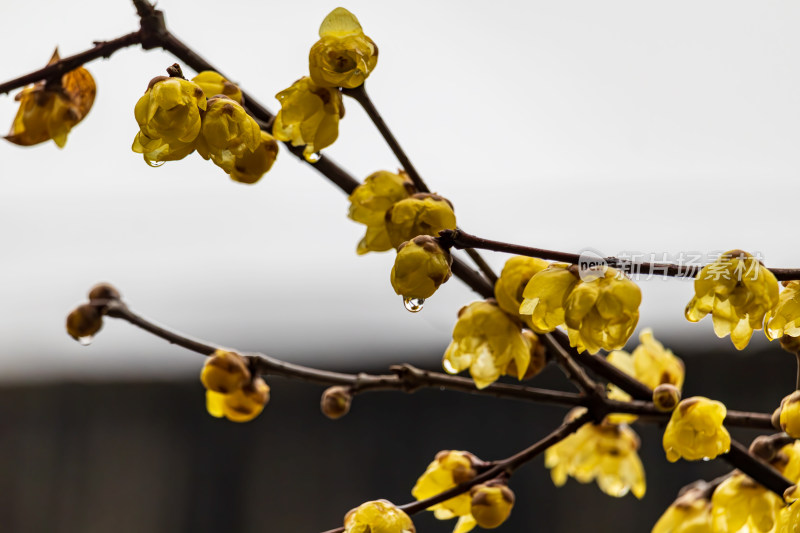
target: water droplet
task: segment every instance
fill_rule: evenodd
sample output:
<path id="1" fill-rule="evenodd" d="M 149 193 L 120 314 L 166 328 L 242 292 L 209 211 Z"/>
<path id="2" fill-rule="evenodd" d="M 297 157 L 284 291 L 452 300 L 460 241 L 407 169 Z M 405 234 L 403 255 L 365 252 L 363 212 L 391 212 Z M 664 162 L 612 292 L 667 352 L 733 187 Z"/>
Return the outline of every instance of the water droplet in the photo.
<path id="1" fill-rule="evenodd" d="M 314 163 L 318 162 L 321 158 L 321 153 L 319 152 L 314 152 L 316 153 L 312 153 L 305 156 L 306 160 L 311 163 Z"/>
<path id="2" fill-rule="evenodd" d="M 703 456 L 702 461 L 707 462 L 711 460 L 709 457 L 704 457 Z"/>
<path id="3" fill-rule="evenodd" d="M 93 340 L 93 336 L 88 336 L 80 337 L 76 340 L 83 346 L 87 346 L 91 344 Z"/>
<path id="4" fill-rule="evenodd" d="M 148 165 L 155 168 L 155 167 L 159 167 L 163 165 L 166 162 L 164 161 L 147 161 Z"/>
<path id="5" fill-rule="evenodd" d="M 423 298 L 404 298 L 404 305 L 407 310 L 413 313 L 418 312 L 422 310 L 425 299 Z"/>
<path id="6" fill-rule="evenodd" d="M 452 364 L 449 360 L 445 358 L 442 363 L 443 363 L 443 367 L 445 371 L 451 374 L 456 374 L 459 372 L 458 371 Z"/>

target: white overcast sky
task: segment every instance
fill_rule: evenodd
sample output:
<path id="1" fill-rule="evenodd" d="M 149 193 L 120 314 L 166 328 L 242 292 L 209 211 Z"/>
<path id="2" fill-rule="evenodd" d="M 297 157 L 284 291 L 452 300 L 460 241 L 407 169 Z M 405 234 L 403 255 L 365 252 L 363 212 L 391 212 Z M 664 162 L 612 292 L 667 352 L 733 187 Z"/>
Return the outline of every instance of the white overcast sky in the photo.
<path id="1" fill-rule="evenodd" d="M 274 94 L 307 73 L 307 54 L 323 16 L 340 4 L 354 12 L 380 48 L 379 64 L 367 84 L 373 99 L 431 187 L 453 201 L 460 226 L 486 237 L 575 252 L 589 246 L 610 255 L 625 251 L 680 253 L 740 248 L 761 253 L 769 266 L 800 266 L 796 242 L 798 181 L 800 177 L 800 3 L 789 1 L 646 1 L 384 2 L 160 0 L 171 30 L 274 110 Z M 394 254 L 355 255 L 364 228 L 346 219 L 347 198 L 314 171 L 283 151 L 272 171 L 256 186 L 239 185 L 197 155 L 152 170 L 129 148 L 137 129 L 132 108 L 150 80 L 175 60 L 169 54 L 134 47 L 88 65 L 99 86 L 94 108 L 60 151 L 51 143 L 31 148 L 0 143 L 0 378 L 5 379 L 75 379 L 84 376 L 168 376 L 197 373 L 199 358 L 113 320 L 88 349 L 70 340 L 63 331 L 64 316 L 97 280 L 114 281 L 136 310 L 183 331 L 227 345 L 330 367 L 359 358 L 366 364 L 437 360 L 448 340 L 458 307 L 475 298 L 457 279 L 447 283 L 417 316 L 406 312 L 388 281 Z M 136 29 L 138 22 L 131 4 L 124 0 L 88 0 L 80 3 L 30 0 L 4 3 L 0 19 L 1 79 L 9 79 L 43 66 L 57 44 L 64 56 Z M 644 282 L 640 326 L 654 326 L 657 336 L 678 349 L 699 342 L 728 350 L 731 341 L 714 338 L 710 323 L 688 324 L 682 316 L 692 283 L 656 280 Z M 361 179 L 377 169 L 396 169 L 397 163 L 357 105 L 348 100 L 338 142 L 325 151 Z M 12 96 L 0 96 L 0 124 L 10 125 L 17 108 Z M 488 260 L 499 269 L 506 257 L 494 254 Z"/>

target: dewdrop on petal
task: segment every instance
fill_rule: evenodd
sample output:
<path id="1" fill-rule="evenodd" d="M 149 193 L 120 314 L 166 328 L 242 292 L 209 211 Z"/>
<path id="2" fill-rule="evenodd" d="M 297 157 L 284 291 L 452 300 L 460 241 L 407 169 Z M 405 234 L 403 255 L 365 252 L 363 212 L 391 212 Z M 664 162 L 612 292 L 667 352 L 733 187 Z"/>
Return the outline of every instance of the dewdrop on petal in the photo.
<path id="1" fill-rule="evenodd" d="M 409 516 L 403 511 L 387 500 L 377 500 L 364 503 L 348 512 L 344 519 L 344 533 L 415 533 L 415 527 Z"/>
<path id="2" fill-rule="evenodd" d="M 663 435 L 663 447 L 670 462 L 675 462 L 681 458 L 691 461 L 703 459 L 713 459 L 730 450 L 731 442 L 730 435 L 723 425 L 723 421 L 727 413 L 725 406 L 720 402 L 697 396 L 682 400 L 676 409 L 672 410 L 672 415 Z"/>
<path id="3" fill-rule="evenodd" d="M 437 289 L 451 277 L 451 271 L 452 257 L 449 251 L 442 248 L 436 239 L 430 236 L 420 235 L 402 244 L 399 249 L 390 275 L 392 287 L 397 294 L 403 296 L 407 307 L 412 304 L 421 306 L 425 299 L 433 295 Z M 413 312 L 420 309 L 408 309 Z"/>

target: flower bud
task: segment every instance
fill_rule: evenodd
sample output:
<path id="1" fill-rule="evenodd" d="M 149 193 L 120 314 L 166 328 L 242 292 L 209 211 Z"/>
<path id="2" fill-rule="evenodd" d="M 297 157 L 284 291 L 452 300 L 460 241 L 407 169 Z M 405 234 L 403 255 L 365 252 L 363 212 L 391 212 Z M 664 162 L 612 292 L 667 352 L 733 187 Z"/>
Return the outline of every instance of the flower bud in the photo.
<path id="1" fill-rule="evenodd" d="M 72 311 L 68 316 L 66 320 L 66 328 L 69 335 L 76 340 L 89 339 L 101 329 L 103 324 L 102 319 L 102 315 L 96 306 L 89 304 L 82 304 Z"/>
<path id="2" fill-rule="evenodd" d="M 418 193 L 394 203 L 385 213 L 385 226 L 392 246 L 398 248 L 403 243 L 419 235 L 438 236 L 442 229 L 456 229 L 456 219 L 452 205 L 446 198 L 430 193 Z"/>
<path id="3" fill-rule="evenodd" d="M 348 217 L 353 220 L 367 226 L 366 234 L 358 244 L 357 251 L 359 255 L 372 251 L 385 251 L 393 248 L 386 229 L 385 220 L 385 215 L 388 209 L 397 202 L 408 197 L 414 192 L 414 187 L 407 174 L 402 171 L 396 174 L 388 171 L 377 171 L 367 177 L 363 184 L 359 185 L 349 197 L 350 205 Z"/>
<path id="4" fill-rule="evenodd" d="M 281 105 L 281 109 L 276 116 L 273 125 L 273 134 L 276 139 L 285 142 L 291 142 L 292 146 L 305 146 L 303 153 L 306 160 L 313 163 L 318 160 L 318 152 L 330 145 L 337 139 L 339 120 L 345 115 L 341 92 L 334 88 L 317 86 L 309 77 L 304 77 L 276 95 Z"/>
<path id="5" fill-rule="evenodd" d="M 356 17 L 346 9 L 338 7 L 325 18 L 319 29 L 320 40 L 312 46 L 309 55 L 309 69 L 312 80 L 319 86 L 353 88 L 362 85 L 376 65 L 378 57 L 378 48 L 372 40 L 365 35 Z"/>
<path id="6" fill-rule="evenodd" d="M 490 481 L 490 482 L 473 487 L 470 492 L 471 496 L 471 513 L 479 526 L 485 529 L 492 529 L 497 527 L 503 523 L 509 516 L 515 501 L 514 494 L 504 483 L 497 481 Z"/>
<path id="7" fill-rule="evenodd" d="M 110 284 L 106 283 L 101 283 L 94 286 L 89 292 L 88 297 L 90 301 L 101 300 L 120 300 L 121 296 L 118 290 Z"/>
<path id="8" fill-rule="evenodd" d="M 681 398 L 681 393 L 679 388 L 671 384 L 660 384 L 653 391 L 652 400 L 656 408 L 661 411 L 666 412 L 672 411 L 678 404 Z"/>
<path id="9" fill-rule="evenodd" d="M 229 81 L 220 74 L 214 71 L 207 70 L 201 72 L 194 77 L 191 81 L 201 87 L 207 99 L 213 98 L 218 95 L 224 95 L 242 105 L 242 93 L 238 86 Z"/>
<path id="10" fill-rule="evenodd" d="M 207 359 L 201 373 L 201 381 L 208 390 L 224 394 L 228 394 L 240 389 L 250 382 L 251 378 L 251 374 L 243 357 L 236 353 L 222 350 L 217 350 L 213 355 Z"/>
<path id="11" fill-rule="evenodd" d="M 206 160 L 210 159 L 218 166 L 230 174 L 235 170 L 236 158 L 240 159 L 258 148 L 261 142 L 261 130 L 257 123 L 244 109 L 240 104 L 225 96 L 220 95 L 208 100 L 208 105 L 196 146 L 198 153 Z"/>
<path id="12" fill-rule="evenodd" d="M 358 507 L 349 511 L 344 517 L 344 533 L 415 533 L 415 527 L 409 516 L 403 511 L 387 500 L 377 500 L 363 503 Z"/>
<path id="13" fill-rule="evenodd" d="M 433 237 L 422 235 L 400 245 L 391 274 L 391 282 L 396 294 L 401 295 L 406 299 L 426 299 L 433 295 L 438 288 L 451 277 L 451 271 L 452 257 L 449 251 L 443 249 Z"/>
<path id="14" fill-rule="evenodd" d="M 779 421 L 781 429 L 795 439 L 800 438 L 800 391 L 796 391 L 782 399 L 780 410 Z"/>
<path id="15" fill-rule="evenodd" d="M 352 397 L 349 387 L 341 386 L 334 386 L 325 390 L 321 398 L 321 409 L 323 414 L 329 418 L 334 420 L 340 418 L 348 413 L 351 405 Z"/>
<path id="16" fill-rule="evenodd" d="M 224 402 L 223 409 L 225 417 L 234 422 L 247 422 L 252 420 L 260 414 L 270 398 L 270 390 L 268 386 L 261 377 L 256 377 L 251 382 L 229 394 L 224 394 Z"/>
<path id="17" fill-rule="evenodd" d="M 247 151 L 241 156 L 235 158 L 232 167 L 228 173 L 233 180 L 241 183 L 252 184 L 258 182 L 265 173 L 268 172 L 276 160 L 278 152 L 278 145 L 274 138 L 267 132 L 261 130 L 260 135 L 260 141 L 257 148 L 253 152 Z"/>
<path id="18" fill-rule="evenodd" d="M 161 77 L 152 79 L 147 90 L 135 105 L 134 114 L 140 129 L 134 140 L 132 151 L 142 154 L 146 162 L 152 166 L 157 166 L 164 162 L 182 159 L 194 151 L 196 140 L 201 130 L 201 112 L 206 110 L 207 102 L 203 90 L 195 83 L 176 77 Z"/>

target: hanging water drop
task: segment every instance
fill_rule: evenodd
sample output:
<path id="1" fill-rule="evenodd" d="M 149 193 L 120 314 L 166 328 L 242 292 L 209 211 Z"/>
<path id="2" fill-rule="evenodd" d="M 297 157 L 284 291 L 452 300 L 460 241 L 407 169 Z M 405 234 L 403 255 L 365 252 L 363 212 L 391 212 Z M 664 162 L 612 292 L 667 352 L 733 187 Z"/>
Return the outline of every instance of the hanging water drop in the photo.
<path id="1" fill-rule="evenodd" d="M 318 162 L 321 158 L 321 153 L 319 152 L 314 152 L 316 153 L 312 153 L 305 156 L 306 160 L 310 163 L 314 163 Z"/>
<path id="2" fill-rule="evenodd" d="M 422 310 L 425 299 L 423 298 L 404 298 L 404 305 L 407 310 L 413 313 L 418 312 Z"/>
<path id="3" fill-rule="evenodd" d="M 152 167 L 158 167 L 162 166 L 165 162 L 166 161 L 147 161 L 147 164 Z"/>
<path id="4" fill-rule="evenodd" d="M 88 336 L 78 337 L 77 339 L 79 343 L 83 346 L 87 346 L 91 344 L 93 340 L 93 336 L 89 335 Z"/>
<path id="5" fill-rule="evenodd" d="M 458 371 L 446 357 L 442 362 L 445 371 L 451 374 L 456 374 L 459 372 Z"/>

